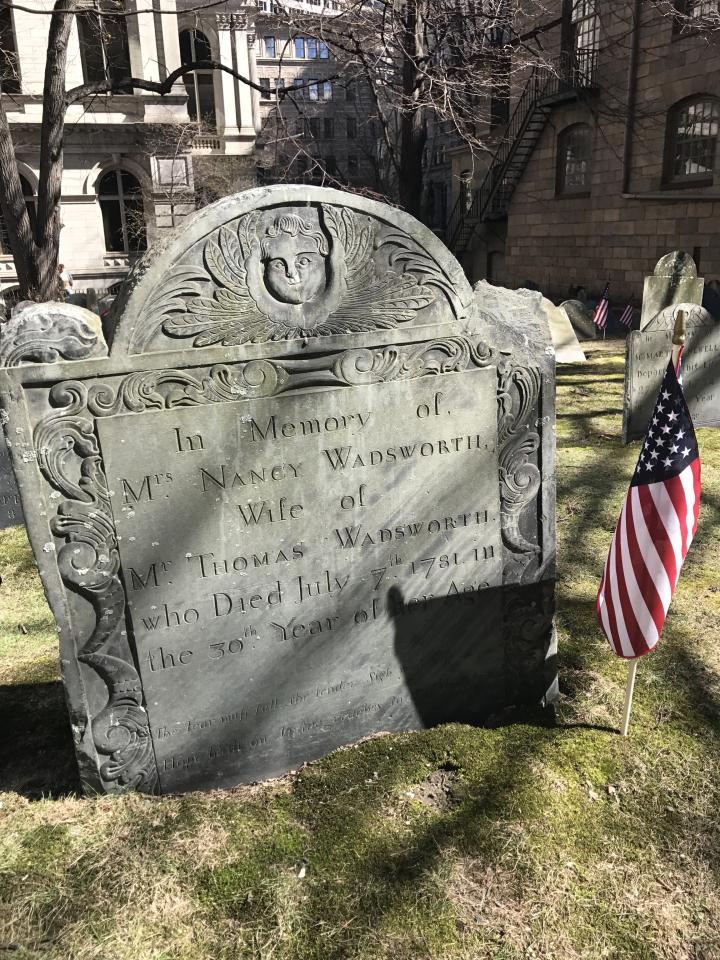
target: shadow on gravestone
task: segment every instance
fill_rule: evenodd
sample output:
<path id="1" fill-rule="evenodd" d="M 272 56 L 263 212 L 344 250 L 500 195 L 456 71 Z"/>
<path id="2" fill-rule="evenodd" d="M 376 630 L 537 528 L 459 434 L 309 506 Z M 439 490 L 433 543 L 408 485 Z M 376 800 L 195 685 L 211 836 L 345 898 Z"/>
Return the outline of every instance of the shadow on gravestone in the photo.
<path id="1" fill-rule="evenodd" d="M 0 398 L 19 437 L 12 453 L 40 574 L 59 627 L 63 677 L 83 785 L 90 790 L 168 792 L 237 784 L 280 774 L 376 731 L 422 728 L 432 715 L 419 678 L 435 654 L 454 664 L 455 691 L 446 719 L 487 716 L 527 698 L 534 704 L 555 694 L 552 613 L 554 569 L 554 358 L 545 316 L 531 314 L 521 327 L 472 293 L 457 262 L 431 232 L 400 211 L 340 191 L 285 186 L 251 191 L 206 207 L 140 260 L 116 302 L 110 354 L 77 316 L 44 330 L 41 314 L 14 332 L 0 376 Z M 425 619 L 414 612 L 419 597 L 432 601 Z M 470 656 L 477 672 L 457 675 Z"/>
<path id="2" fill-rule="evenodd" d="M 20 496 L 10 458 L 2 423 L 0 418 L 0 529 L 5 529 L 23 522 L 23 514 Z"/>

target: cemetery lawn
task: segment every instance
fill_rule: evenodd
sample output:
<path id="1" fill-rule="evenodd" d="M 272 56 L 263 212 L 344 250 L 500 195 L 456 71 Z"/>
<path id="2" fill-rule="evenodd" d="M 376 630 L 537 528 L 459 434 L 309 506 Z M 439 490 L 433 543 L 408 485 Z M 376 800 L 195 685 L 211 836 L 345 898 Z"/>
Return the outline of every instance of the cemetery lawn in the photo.
<path id="1" fill-rule="evenodd" d="M 699 430 L 703 469 L 703 498 L 699 531 L 686 563 L 659 649 L 639 664 L 634 717 L 629 739 L 617 735 L 627 670 L 608 650 L 595 624 L 594 601 L 602 565 L 639 450 L 621 445 L 622 343 L 592 344 L 589 364 L 558 368 L 558 623 L 561 696 L 553 711 L 487 729 L 451 725 L 420 733 L 380 736 L 335 753 L 279 781 L 227 791 L 162 798 L 139 796 L 83 798 L 78 793 L 69 728 L 59 687 L 55 633 L 23 531 L 0 534 L 0 703 L 3 715 L 0 810 L 0 958 L 59 960 L 450 960 L 720 958 L 720 551 L 720 433 Z"/>

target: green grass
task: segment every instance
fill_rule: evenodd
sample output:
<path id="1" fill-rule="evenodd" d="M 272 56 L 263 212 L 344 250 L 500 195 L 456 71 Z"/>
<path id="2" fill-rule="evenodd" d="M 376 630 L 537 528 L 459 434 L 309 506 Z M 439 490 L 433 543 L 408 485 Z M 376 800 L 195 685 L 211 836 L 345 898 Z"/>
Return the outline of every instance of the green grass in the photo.
<path id="1" fill-rule="evenodd" d="M 640 662 L 631 738 L 617 736 L 626 667 L 611 655 L 595 626 L 594 597 L 608 545 L 637 455 L 637 444 L 624 448 L 619 441 L 623 362 L 616 344 L 594 345 L 587 366 L 561 367 L 558 376 L 558 615 L 561 693 L 553 725 L 477 729 L 453 724 L 424 732 L 378 737 L 333 754 L 290 777 L 255 787 L 176 797 L 81 798 L 68 790 L 68 742 L 49 739 L 66 724 L 61 702 L 47 682 L 57 677 L 56 637 L 23 533 L 14 529 L 0 538 L 0 679 L 6 734 L 17 724 L 42 775 L 0 795 L 0 954 L 23 960 L 417 960 L 680 958 L 711 960 L 720 956 L 720 662 L 716 642 L 720 603 L 720 435 L 699 431 L 703 463 L 702 518 L 658 650 Z M 427 787 L 440 776 L 452 785 L 450 803 L 434 803 Z"/>

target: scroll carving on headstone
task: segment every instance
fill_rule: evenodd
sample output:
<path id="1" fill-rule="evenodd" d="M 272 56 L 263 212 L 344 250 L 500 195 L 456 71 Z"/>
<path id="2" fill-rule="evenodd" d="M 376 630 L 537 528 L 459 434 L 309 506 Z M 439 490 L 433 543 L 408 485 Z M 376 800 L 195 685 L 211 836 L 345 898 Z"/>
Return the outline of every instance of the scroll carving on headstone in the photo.
<path id="1" fill-rule="evenodd" d="M 65 686 L 82 777 L 89 790 L 165 792 L 245 782 L 281 773 L 372 732 L 422 727 L 450 720 L 478 723 L 507 706 L 542 702 L 554 690 L 554 363 L 546 321 L 521 331 L 471 291 L 458 265 L 434 235 L 401 212 L 361 198 L 318 188 L 279 187 L 247 192 L 203 210 L 136 268 L 118 302 L 109 356 L 96 356 L 97 343 L 66 344 L 52 355 L 7 356 L 0 374 L 0 399 L 17 438 L 12 452 L 40 573 L 59 627 Z"/>

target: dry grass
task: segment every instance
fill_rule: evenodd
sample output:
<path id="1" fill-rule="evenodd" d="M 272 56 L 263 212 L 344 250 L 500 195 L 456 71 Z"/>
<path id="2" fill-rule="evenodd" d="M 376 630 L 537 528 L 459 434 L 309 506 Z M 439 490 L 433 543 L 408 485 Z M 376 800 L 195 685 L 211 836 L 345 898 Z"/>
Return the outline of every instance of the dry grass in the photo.
<path id="1" fill-rule="evenodd" d="M 593 601 L 607 546 L 638 450 L 619 444 L 622 362 L 617 344 L 597 344 L 586 367 L 561 368 L 558 379 L 558 622 L 562 695 L 550 724 L 482 730 L 452 725 L 421 733 L 377 737 L 336 753 L 286 779 L 251 788 L 172 798 L 75 796 L 61 699 L 50 681 L 57 676 L 54 631 L 21 530 L 0 536 L 0 676 L 4 726 L 27 748 L 27 763 L 0 797 L 0 955 L 22 960 L 495 960 L 720 960 L 720 783 L 720 653 L 717 642 L 720 601 L 720 441 L 714 431 L 700 431 L 705 485 L 701 523 L 659 649 L 640 664 L 632 737 L 622 741 L 615 732 L 622 705 L 625 669 L 607 650 L 595 625 Z"/>

